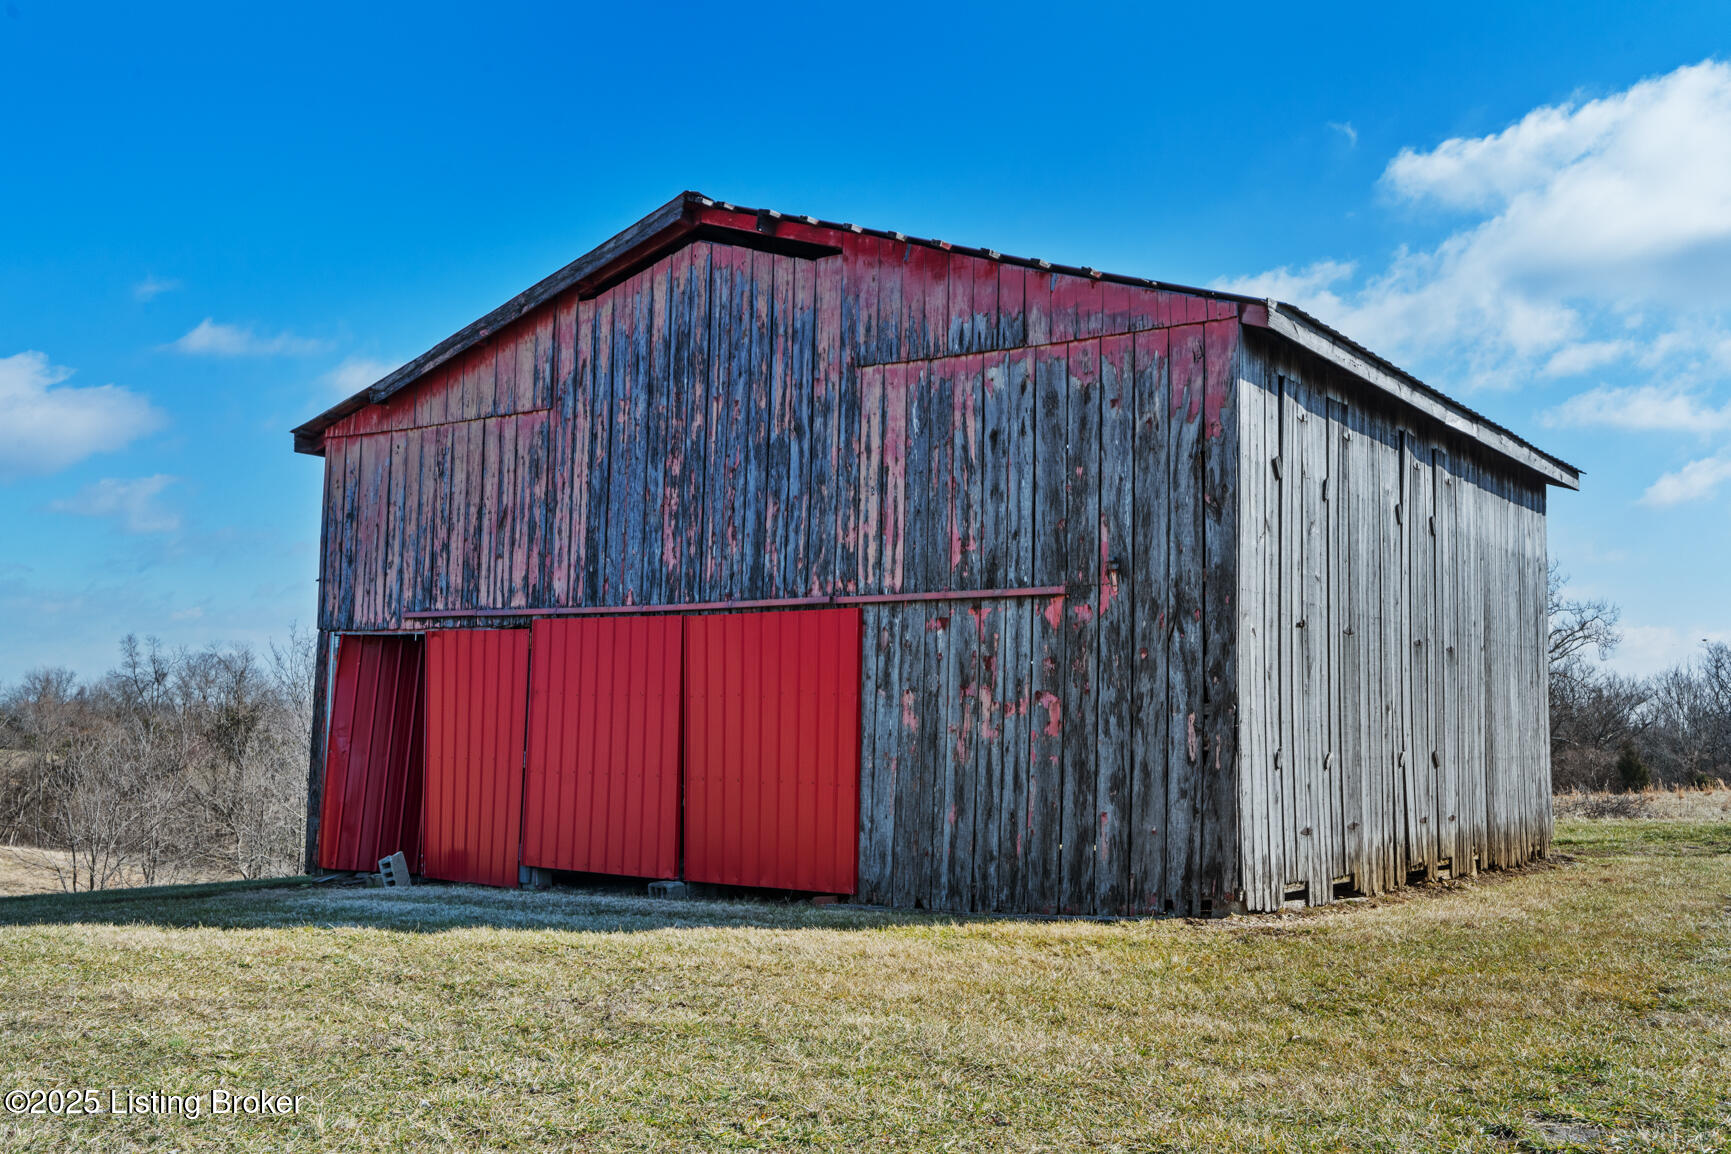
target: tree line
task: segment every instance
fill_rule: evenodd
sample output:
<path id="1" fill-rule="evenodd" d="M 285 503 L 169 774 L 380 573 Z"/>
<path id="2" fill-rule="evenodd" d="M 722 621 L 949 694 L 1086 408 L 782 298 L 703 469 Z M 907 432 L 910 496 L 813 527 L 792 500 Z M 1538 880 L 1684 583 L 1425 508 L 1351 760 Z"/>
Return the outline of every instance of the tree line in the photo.
<path id="1" fill-rule="evenodd" d="M 1553 561 L 1549 576 L 1549 684 L 1553 790 L 1635 790 L 1651 785 L 1675 788 L 1711 788 L 1731 778 L 1731 645 L 1703 639 L 1698 658 L 1643 678 L 1614 672 L 1604 664 L 1622 640 L 1619 607 L 1603 599 L 1573 599 L 1566 594 L 1566 579 Z"/>
<path id="2" fill-rule="evenodd" d="M 315 667 L 313 640 L 293 630 L 288 641 L 262 655 L 243 645 L 167 649 L 154 639 L 124 638 L 119 665 L 98 679 L 82 681 L 66 668 L 35 669 L 0 695 L 0 838 L 29 864 L 52 872 L 67 891 L 212 878 L 279 876 L 301 872 L 307 771 Z"/>
<path id="3" fill-rule="evenodd" d="M 310 634 L 292 630 L 288 641 L 261 654 L 243 645 L 167 649 L 153 639 L 124 638 L 117 667 L 88 682 L 63 669 L 37 669 L 0 694 L 0 840 L 52 872 L 69 891 L 216 877 L 258 877 L 298 873 L 302 867 L 307 767 L 313 718 L 314 642 Z M 1604 664 L 1621 641 L 1618 607 L 1606 601 L 1573 599 L 1554 564 L 1549 581 L 1549 682 L 1553 788 L 1559 791 L 1712 786 L 1731 778 L 1731 644 L 1704 641 L 1699 658 L 1646 678 L 1614 673 Z"/>

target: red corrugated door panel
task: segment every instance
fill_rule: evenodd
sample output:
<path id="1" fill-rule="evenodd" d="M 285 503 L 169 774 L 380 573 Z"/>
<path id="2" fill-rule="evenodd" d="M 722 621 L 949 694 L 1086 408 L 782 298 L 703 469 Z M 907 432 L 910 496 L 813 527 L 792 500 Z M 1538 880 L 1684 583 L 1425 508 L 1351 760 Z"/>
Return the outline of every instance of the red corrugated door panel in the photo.
<path id="1" fill-rule="evenodd" d="M 527 774 L 524 808 L 524 864 L 531 867 L 656 878 L 675 878 L 678 867 L 681 653 L 682 619 L 675 615 L 536 621 L 533 630 Z"/>
<path id="2" fill-rule="evenodd" d="M 422 644 L 419 637 L 338 636 L 331 697 L 319 831 L 319 865 L 325 869 L 374 871 L 380 859 L 401 850 L 414 868 L 418 860 L 422 777 L 421 715 L 423 688 Z"/>
<path id="3" fill-rule="evenodd" d="M 694 881 L 832 893 L 853 893 L 856 887 L 859 780 L 859 681 L 861 613 L 857 608 L 690 617 L 685 620 L 686 670 L 684 877 Z"/>
<path id="4" fill-rule="evenodd" d="M 423 835 L 424 875 L 446 880 L 515 887 L 518 877 L 530 633 L 527 629 L 431 631 L 426 638 L 426 761 Z"/>

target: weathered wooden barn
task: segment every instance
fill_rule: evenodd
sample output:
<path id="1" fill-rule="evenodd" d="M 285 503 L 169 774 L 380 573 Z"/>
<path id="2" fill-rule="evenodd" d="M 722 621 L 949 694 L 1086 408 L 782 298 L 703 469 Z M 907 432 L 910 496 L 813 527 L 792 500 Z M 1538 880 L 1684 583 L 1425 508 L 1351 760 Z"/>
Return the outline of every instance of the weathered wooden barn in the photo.
<path id="1" fill-rule="evenodd" d="M 321 682 L 309 804 L 309 856 L 328 868 L 362 868 L 400 848 L 429 876 L 516 885 L 522 870 L 569 870 L 857 895 L 858 900 L 932 909 L 1116 914 L 1263 910 L 1523 862 L 1546 851 L 1551 831 L 1545 662 L 1546 486 L 1578 487 L 1578 472 L 1289 306 L 738 206 L 687 193 L 295 433 L 295 449 L 326 461 L 319 619 Z"/>

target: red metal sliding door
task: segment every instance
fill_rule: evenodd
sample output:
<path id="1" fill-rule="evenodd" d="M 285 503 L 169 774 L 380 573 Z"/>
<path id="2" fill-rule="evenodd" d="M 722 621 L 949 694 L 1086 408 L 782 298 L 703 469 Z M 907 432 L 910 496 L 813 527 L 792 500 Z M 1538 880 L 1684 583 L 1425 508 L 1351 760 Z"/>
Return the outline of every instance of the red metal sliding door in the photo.
<path id="1" fill-rule="evenodd" d="M 850 894 L 856 887 L 859 786 L 859 684 L 861 613 L 857 608 L 690 617 L 686 619 L 685 877 L 692 881 Z"/>
<path id="2" fill-rule="evenodd" d="M 426 781 L 424 807 L 424 874 L 432 878 L 513 887 L 518 884 L 525 725 L 528 690 L 530 632 L 523 629 L 433 631 L 426 636 Z"/>
<path id="3" fill-rule="evenodd" d="M 680 708 L 682 619 L 675 615 L 544 620 L 534 624 L 523 864 L 542 868 L 657 878 L 677 877 L 680 792 Z"/>
<path id="4" fill-rule="evenodd" d="M 418 859 L 422 783 L 422 743 L 423 647 L 420 637 L 338 636 L 320 810 L 318 860 L 322 869 L 374 871 L 380 859 L 401 850 L 414 869 Z"/>

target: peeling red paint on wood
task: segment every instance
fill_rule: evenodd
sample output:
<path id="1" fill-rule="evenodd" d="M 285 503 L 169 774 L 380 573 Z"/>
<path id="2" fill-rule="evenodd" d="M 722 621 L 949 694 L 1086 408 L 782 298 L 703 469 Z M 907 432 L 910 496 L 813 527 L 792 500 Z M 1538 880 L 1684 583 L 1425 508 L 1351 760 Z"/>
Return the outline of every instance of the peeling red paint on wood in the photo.
<path id="1" fill-rule="evenodd" d="M 702 240 L 680 247 L 581 300 L 563 292 L 382 405 L 356 412 L 327 431 L 328 508 L 323 622 L 381 626 L 465 611 L 481 616 L 704 611 L 847 596 L 888 620 L 918 616 L 911 643 L 897 632 L 867 658 L 874 695 L 861 753 L 870 795 L 898 798 L 861 826 L 861 860 L 880 870 L 930 869 L 901 894 L 887 872 L 869 883 L 882 898 L 1002 909 L 1119 908 L 1131 884 L 1180 893 L 1143 869 L 1130 830 L 1122 781 L 1144 769 L 1082 756 L 1083 742 L 1133 747 L 1130 717 L 1165 717 L 1167 697 L 1133 709 L 1136 661 L 1164 680 L 1168 648 L 1184 653 L 1201 615 L 1201 545 L 1168 527 L 1166 510 L 1188 499 L 1169 465 L 1173 426 L 1221 437 L 1234 378 L 1216 372 L 1229 319 L 1183 294 L 780 220 L 773 235 L 825 236 L 840 256 L 800 256 Z M 1190 338 L 1176 324 L 1202 335 L 1203 380 L 1163 370 L 1168 340 L 1188 354 Z M 950 611 L 882 599 L 960 596 L 972 628 L 949 630 Z M 1145 556 L 1182 558 L 1138 589 Z M 1158 547 L 1137 531 L 1143 508 L 1159 508 Z M 1139 403 L 1143 360 L 1159 365 L 1150 404 Z M 1173 634 L 1166 586 L 1177 588 L 1186 632 Z M 1214 488 L 1193 485 L 1206 518 L 1220 513 Z"/>
<path id="2" fill-rule="evenodd" d="M 1055 629 L 1061 626 L 1063 613 L 1064 599 L 1061 595 L 1051 599 L 1043 613 L 1044 618 L 1051 627 Z"/>
<path id="3" fill-rule="evenodd" d="M 1043 690 L 1038 696 L 1038 703 L 1040 707 L 1046 710 L 1047 718 L 1043 732 L 1048 736 L 1058 736 L 1061 730 L 1062 716 L 1062 707 L 1061 700 L 1056 694 Z"/>

